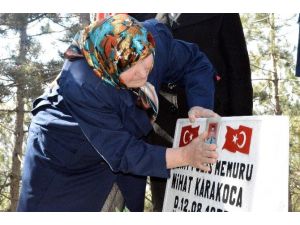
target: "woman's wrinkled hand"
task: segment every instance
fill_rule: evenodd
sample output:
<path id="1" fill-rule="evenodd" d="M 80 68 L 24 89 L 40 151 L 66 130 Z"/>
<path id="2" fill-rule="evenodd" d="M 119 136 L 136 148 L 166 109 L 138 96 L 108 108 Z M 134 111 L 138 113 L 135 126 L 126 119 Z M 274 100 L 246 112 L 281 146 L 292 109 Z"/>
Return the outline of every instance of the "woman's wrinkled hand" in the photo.
<path id="1" fill-rule="evenodd" d="M 185 146 L 183 148 L 186 162 L 187 161 L 188 165 L 198 168 L 204 171 L 210 171 L 210 168 L 208 164 L 212 164 L 217 162 L 218 155 L 216 151 L 216 145 L 214 144 L 206 144 L 205 141 L 208 137 L 208 133 L 207 132 L 203 132 L 199 137 L 195 138 L 192 142 Z"/>
<path id="2" fill-rule="evenodd" d="M 202 118 L 217 117 L 221 117 L 218 114 L 209 109 L 204 108 L 199 106 L 195 106 L 191 108 L 188 113 L 188 116 L 191 123 L 195 122 L 196 118 Z"/>

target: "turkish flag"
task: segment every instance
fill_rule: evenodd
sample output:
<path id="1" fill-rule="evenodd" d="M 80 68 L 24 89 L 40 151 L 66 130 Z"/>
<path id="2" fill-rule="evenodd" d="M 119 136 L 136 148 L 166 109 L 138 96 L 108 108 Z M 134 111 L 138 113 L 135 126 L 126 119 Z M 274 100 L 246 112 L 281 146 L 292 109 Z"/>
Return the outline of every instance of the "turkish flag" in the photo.
<path id="1" fill-rule="evenodd" d="M 201 126 L 198 126 L 194 128 L 193 129 L 191 125 L 183 127 L 182 127 L 179 146 L 180 147 L 184 146 L 190 143 L 194 138 L 198 137 L 199 133 L 198 135 L 198 131 L 200 127 Z"/>
<path id="2" fill-rule="evenodd" d="M 252 133 L 252 128 L 247 127 L 242 125 L 240 125 L 238 129 L 234 129 L 229 126 L 226 126 L 227 130 L 227 132 L 225 138 L 226 139 L 224 144 L 222 148 L 234 153 L 237 151 L 242 153 L 245 154 L 249 154 L 250 150 L 251 139 Z"/>

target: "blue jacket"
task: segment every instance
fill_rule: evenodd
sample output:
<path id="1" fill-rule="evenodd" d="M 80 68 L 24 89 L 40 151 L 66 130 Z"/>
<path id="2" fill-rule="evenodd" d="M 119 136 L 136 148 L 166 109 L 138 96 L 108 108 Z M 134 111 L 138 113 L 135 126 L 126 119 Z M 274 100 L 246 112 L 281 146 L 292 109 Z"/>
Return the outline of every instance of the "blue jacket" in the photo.
<path id="1" fill-rule="evenodd" d="M 84 59 L 74 61 L 66 61 L 56 87 L 48 90 L 34 102 L 33 117 L 30 127 L 22 179 L 22 188 L 18 207 L 18 211 L 100 211 L 114 182 L 118 184 L 125 199 L 126 206 L 132 211 L 143 211 L 146 176 L 169 177 L 169 171 L 166 167 L 165 147 L 147 144 L 143 139 L 151 131 L 152 127 L 146 112 L 136 106 L 136 96 L 129 90 L 118 89 L 106 84 L 95 75 Z M 179 83 L 185 86 L 190 107 L 198 105 L 208 108 L 213 107 L 214 84 L 213 79 L 214 71 L 209 61 L 196 45 L 173 39 L 167 28 L 155 20 L 144 21 L 144 26 L 153 34 L 156 44 L 156 51 L 154 65 L 148 79 L 155 87 L 158 92 L 161 84 L 171 82 Z"/>

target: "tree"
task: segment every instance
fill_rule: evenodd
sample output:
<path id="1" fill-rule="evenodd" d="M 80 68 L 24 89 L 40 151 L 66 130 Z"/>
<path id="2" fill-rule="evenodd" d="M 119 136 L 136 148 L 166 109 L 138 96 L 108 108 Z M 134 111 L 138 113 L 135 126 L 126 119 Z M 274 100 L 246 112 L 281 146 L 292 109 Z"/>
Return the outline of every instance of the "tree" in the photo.
<path id="1" fill-rule="evenodd" d="M 261 13 L 257 14 L 243 14 L 242 19 L 248 46 L 251 46 L 250 51 L 250 59 L 252 72 L 253 76 L 254 98 L 255 114 L 286 115 L 290 117 L 290 173 L 289 196 L 289 211 L 300 211 L 300 181 L 299 177 L 300 171 L 300 161 L 299 134 L 300 136 L 299 121 L 300 117 L 299 112 L 299 100 L 300 93 L 299 82 L 294 75 L 294 61 L 292 53 L 294 49 L 289 42 L 286 34 L 287 28 L 295 19 L 296 14 L 290 18 L 284 19 L 279 14 L 267 14 Z"/>
<path id="2" fill-rule="evenodd" d="M 0 148 L 0 160 L 5 161 L 7 166 L 11 167 L 9 173 L 7 168 L 0 171 L 3 175 L 0 180 L 0 196 L 10 200 L 9 211 L 15 211 L 17 206 L 19 195 L 22 156 L 23 156 L 24 141 L 30 117 L 29 113 L 31 109 L 32 100 L 42 93 L 42 90 L 47 81 L 51 81 L 60 71 L 62 64 L 62 59 L 56 59 L 45 62 L 39 60 L 41 48 L 38 38 L 43 35 L 56 33 L 52 30 L 50 24 L 57 24 L 64 28 L 64 33 L 72 29 L 75 23 L 78 24 L 78 15 L 76 20 L 71 27 L 69 22 L 74 15 L 70 15 L 65 17 L 57 14 L 42 14 L 30 13 L 26 14 L 0 14 L 0 34 L 3 39 L 12 36 L 17 40 L 15 48 L 12 42 L 7 44 L 8 53 L 6 58 L 0 60 L 0 77 L 1 81 L 0 86 L 0 108 L 3 115 L 0 126 L 0 131 L 2 138 Z M 30 28 L 35 24 L 39 24 L 39 29 L 33 34 L 29 33 Z M 11 160 L 8 159 L 9 151 L 11 151 Z M 7 191 L 9 186 L 9 196 Z M 4 207 L 8 207 L 7 202 Z"/>

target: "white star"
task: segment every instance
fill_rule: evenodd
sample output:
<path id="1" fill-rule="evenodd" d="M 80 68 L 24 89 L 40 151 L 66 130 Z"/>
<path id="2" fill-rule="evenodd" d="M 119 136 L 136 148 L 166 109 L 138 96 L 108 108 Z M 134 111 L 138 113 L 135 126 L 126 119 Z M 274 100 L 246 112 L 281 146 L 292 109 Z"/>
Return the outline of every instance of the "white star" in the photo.
<path id="1" fill-rule="evenodd" d="M 234 134 L 232 142 L 233 141 L 236 145 L 236 143 L 238 139 L 237 135 L 235 135 Z"/>
<path id="2" fill-rule="evenodd" d="M 191 134 L 190 136 L 190 140 L 191 142 L 193 138 L 193 134 Z"/>

